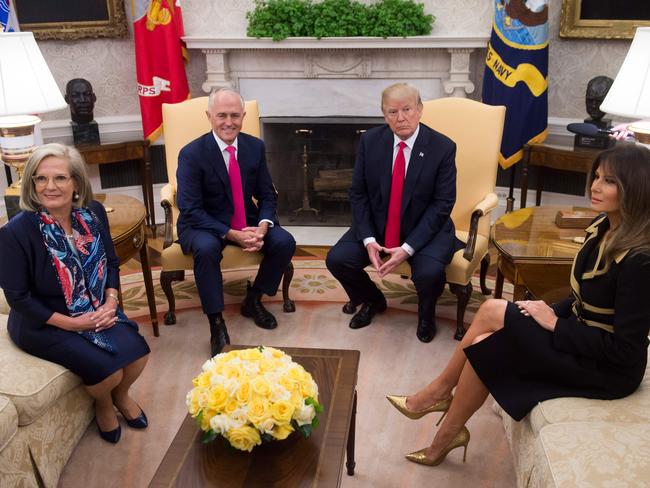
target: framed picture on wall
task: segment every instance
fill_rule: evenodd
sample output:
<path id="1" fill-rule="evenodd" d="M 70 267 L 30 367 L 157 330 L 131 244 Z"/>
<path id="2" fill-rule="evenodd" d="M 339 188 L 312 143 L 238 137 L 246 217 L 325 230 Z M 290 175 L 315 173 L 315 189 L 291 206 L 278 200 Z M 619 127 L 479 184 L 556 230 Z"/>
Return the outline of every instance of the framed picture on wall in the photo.
<path id="1" fill-rule="evenodd" d="M 14 0 L 18 20 L 21 31 L 32 31 L 36 39 L 76 40 L 81 38 L 112 37 L 126 37 L 128 32 L 123 0 L 59 0 L 53 1 L 31 0 Z"/>
<path id="2" fill-rule="evenodd" d="M 636 28 L 642 26 L 650 26 L 650 0 L 629 0 L 623 1 L 601 0 L 562 0 L 562 7 L 560 27 L 560 37 L 569 38 L 632 39 Z"/>

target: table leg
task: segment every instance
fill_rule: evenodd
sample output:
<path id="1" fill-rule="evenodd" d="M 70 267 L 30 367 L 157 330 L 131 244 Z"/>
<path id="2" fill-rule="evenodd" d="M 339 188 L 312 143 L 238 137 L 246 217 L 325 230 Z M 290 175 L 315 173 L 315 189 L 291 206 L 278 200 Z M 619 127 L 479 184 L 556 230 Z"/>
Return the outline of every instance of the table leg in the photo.
<path id="1" fill-rule="evenodd" d="M 498 299 L 502 298 L 503 287 L 504 283 L 504 276 L 501 270 L 497 269 L 497 275 L 495 284 L 494 297 L 496 299 Z"/>
<path id="2" fill-rule="evenodd" d="M 347 446 L 347 457 L 346 462 L 347 474 L 351 476 L 354 475 L 354 469 L 356 464 L 354 460 L 355 438 L 356 415 L 357 405 L 357 393 L 355 389 L 353 400 L 353 405 L 351 415 Z"/>
<path id="3" fill-rule="evenodd" d="M 151 230 L 154 237 L 156 236 L 155 216 L 153 194 L 153 185 L 152 166 L 150 156 L 149 145 L 147 141 L 143 141 L 145 145 L 144 150 L 143 161 L 141 174 L 143 195 L 145 206 L 147 210 L 147 223 Z"/>
<path id="4" fill-rule="evenodd" d="M 150 312 L 151 320 L 155 337 L 159 337 L 159 331 L 156 306 L 154 292 L 151 270 L 148 259 L 147 243 L 146 234 L 144 240 L 142 247 L 140 249 L 140 260 L 145 286 L 148 304 Z"/>
<path id="5" fill-rule="evenodd" d="M 545 173 L 545 168 L 540 166 L 537 171 L 538 177 L 538 179 L 536 191 L 536 206 L 540 206 L 541 204 L 541 199 L 543 188 Z"/>

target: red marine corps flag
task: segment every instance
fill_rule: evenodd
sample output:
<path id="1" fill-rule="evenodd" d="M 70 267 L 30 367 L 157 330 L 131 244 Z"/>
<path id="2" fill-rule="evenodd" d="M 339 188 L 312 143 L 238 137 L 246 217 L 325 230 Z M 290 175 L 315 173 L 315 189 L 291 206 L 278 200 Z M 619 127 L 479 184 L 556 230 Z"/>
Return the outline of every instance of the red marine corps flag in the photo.
<path id="1" fill-rule="evenodd" d="M 158 138 L 162 133 L 162 120 L 161 107 L 163 103 L 178 103 L 190 97 L 184 62 L 187 55 L 181 37 L 184 36 L 180 0 L 132 0 L 132 11 L 134 22 L 134 28 L 137 82 L 142 118 L 144 137 L 151 142 Z"/>

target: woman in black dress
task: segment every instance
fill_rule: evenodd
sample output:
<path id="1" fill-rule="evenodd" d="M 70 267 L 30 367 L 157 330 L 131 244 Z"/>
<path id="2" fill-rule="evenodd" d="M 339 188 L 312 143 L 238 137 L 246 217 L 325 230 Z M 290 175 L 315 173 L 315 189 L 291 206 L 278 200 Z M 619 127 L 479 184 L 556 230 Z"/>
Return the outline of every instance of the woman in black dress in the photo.
<path id="1" fill-rule="evenodd" d="M 644 147 L 625 144 L 600 153 L 593 165 L 590 177 L 592 208 L 601 213 L 586 230 L 585 242 L 575 258 L 571 275 L 572 296 L 563 301 L 550 306 L 542 301 L 522 301 L 488 300 L 481 306 L 465 336 L 442 373 L 424 388 L 411 396 L 388 396 L 389 401 L 407 417 L 414 419 L 431 412 L 443 412 L 444 420 L 431 445 L 406 456 L 410 461 L 431 466 L 439 464 L 452 449 L 467 446 L 470 436 L 465 423 L 484 402 L 489 392 L 512 418 L 519 421 L 539 402 L 558 397 L 578 397 L 602 399 L 622 398 L 634 392 L 642 380 L 646 368 L 650 314 L 650 151 Z"/>
<path id="2" fill-rule="evenodd" d="M 36 149 L 27 163 L 21 189 L 20 205 L 23 210 L 0 229 L 0 283 L 11 309 L 8 321 L 8 331 L 15 344 L 28 353 L 62 365 L 81 377 L 88 392 L 95 400 L 96 421 L 102 438 L 113 443 L 119 442 L 121 431 L 115 409 L 119 410 L 129 426 L 144 429 L 147 425 L 146 415 L 129 395 L 130 387 L 144 369 L 150 351 L 136 324 L 128 320 L 118 306 L 119 264 L 109 232 L 107 215 L 102 205 L 94 200 L 85 165 L 77 149 L 58 144 L 47 144 Z"/>

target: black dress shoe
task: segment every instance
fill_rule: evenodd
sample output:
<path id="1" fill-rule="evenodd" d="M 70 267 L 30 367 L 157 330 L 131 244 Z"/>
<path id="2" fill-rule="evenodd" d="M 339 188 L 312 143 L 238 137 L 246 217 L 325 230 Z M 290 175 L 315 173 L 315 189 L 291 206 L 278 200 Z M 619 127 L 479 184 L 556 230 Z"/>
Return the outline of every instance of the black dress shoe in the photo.
<path id="1" fill-rule="evenodd" d="M 357 304 L 355 304 L 351 301 L 350 301 L 343 305 L 342 309 L 343 313 L 351 315 L 355 313 L 356 312 Z"/>
<path id="2" fill-rule="evenodd" d="M 245 317 L 252 318 L 257 326 L 264 329 L 275 329 L 277 326 L 277 322 L 275 318 L 263 305 L 261 301 L 261 293 L 256 292 L 248 282 L 246 297 L 241 307 L 241 314 Z"/>
<path id="3" fill-rule="evenodd" d="M 230 339 L 227 330 L 225 322 L 221 314 L 220 313 L 213 316 L 209 316 L 211 336 L 210 340 L 211 350 L 211 357 L 213 357 L 220 353 L 225 345 L 230 343 Z"/>
<path id="4" fill-rule="evenodd" d="M 352 329 L 358 329 L 369 326 L 375 314 L 380 313 L 386 310 L 387 306 L 386 301 L 377 303 L 372 302 L 368 303 L 363 303 L 359 311 L 354 315 L 350 321 L 349 326 Z"/>
<path id="5" fill-rule="evenodd" d="M 435 322 L 420 319 L 418 325 L 416 334 L 418 339 L 422 342 L 427 343 L 432 341 L 435 336 L 437 331 Z"/>
<path id="6" fill-rule="evenodd" d="M 106 441 L 115 444 L 118 442 L 121 436 L 121 427 L 119 426 L 115 429 L 111 431 L 102 431 L 96 419 L 96 424 L 101 438 Z"/>

